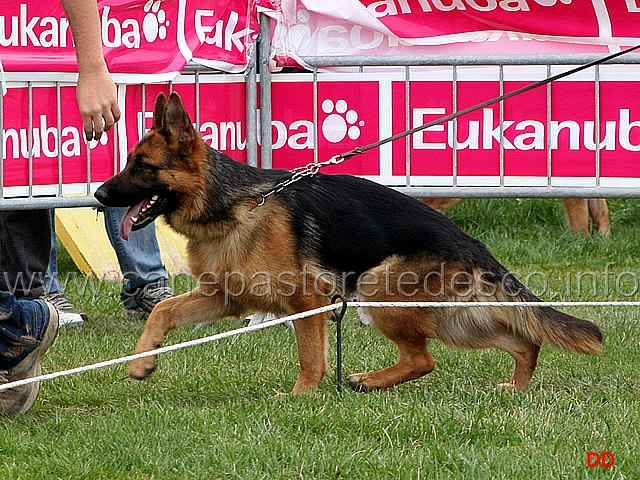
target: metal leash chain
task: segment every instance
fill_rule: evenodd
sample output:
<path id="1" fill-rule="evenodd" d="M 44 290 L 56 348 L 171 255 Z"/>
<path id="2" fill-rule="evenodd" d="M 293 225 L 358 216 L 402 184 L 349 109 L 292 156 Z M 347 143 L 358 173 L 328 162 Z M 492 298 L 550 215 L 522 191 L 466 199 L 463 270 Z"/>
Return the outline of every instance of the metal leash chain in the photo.
<path id="1" fill-rule="evenodd" d="M 298 181 L 303 177 L 316 175 L 322 167 L 336 165 L 353 156 L 364 153 L 369 150 L 390 142 L 413 134 L 431 127 L 457 118 L 464 115 L 539 87 L 589 68 L 611 60 L 640 48 L 640 44 L 626 49 L 542 80 L 505 94 L 485 101 L 468 108 L 449 114 L 422 125 L 413 128 L 386 138 L 363 147 L 358 147 L 348 152 L 333 156 L 327 161 L 315 163 L 310 163 L 305 166 L 296 168 L 291 170 L 292 176 L 288 179 L 276 185 L 272 190 L 260 195 L 256 201 L 258 207 L 263 205 L 268 197 L 281 191 L 289 185 Z"/>
<path id="2" fill-rule="evenodd" d="M 277 184 L 274 188 L 263 194 L 260 194 L 259 199 L 256 206 L 260 206 L 263 205 L 268 197 L 281 191 L 291 184 L 296 182 L 302 178 L 308 176 L 313 176 L 317 174 L 321 168 L 331 165 L 337 165 L 343 162 L 348 157 L 340 155 L 335 155 L 328 160 L 323 162 L 315 162 L 309 163 L 305 166 L 295 168 L 291 170 L 292 176 L 286 180 Z"/>

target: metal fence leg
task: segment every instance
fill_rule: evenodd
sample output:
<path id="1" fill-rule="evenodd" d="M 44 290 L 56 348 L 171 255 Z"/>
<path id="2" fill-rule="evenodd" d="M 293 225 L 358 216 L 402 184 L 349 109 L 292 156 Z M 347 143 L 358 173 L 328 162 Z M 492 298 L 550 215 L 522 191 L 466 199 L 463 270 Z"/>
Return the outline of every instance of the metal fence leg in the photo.
<path id="1" fill-rule="evenodd" d="M 263 14 L 260 17 L 260 29 L 259 56 L 260 60 L 259 64 L 260 84 L 260 123 L 261 127 L 260 131 L 261 143 L 261 168 L 272 168 L 272 139 L 271 122 L 272 118 L 271 101 L 271 74 L 269 68 L 271 44 L 270 41 L 270 18 Z"/>

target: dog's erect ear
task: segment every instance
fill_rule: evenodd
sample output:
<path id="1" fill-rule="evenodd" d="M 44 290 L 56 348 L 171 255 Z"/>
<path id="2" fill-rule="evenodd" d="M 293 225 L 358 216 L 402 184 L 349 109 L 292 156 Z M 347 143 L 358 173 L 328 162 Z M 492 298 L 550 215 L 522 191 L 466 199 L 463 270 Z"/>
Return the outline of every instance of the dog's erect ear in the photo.
<path id="1" fill-rule="evenodd" d="M 189 145 L 195 139 L 196 134 L 190 119 L 178 94 L 174 92 L 171 94 L 164 110 L 163 124 L 163 129 L 168 135 L 168 140 L 170 144 L 176 144 L 181 148 Z"/>
<path id="2" fill-rule="evenodd" d="M 167 99 L 163 92 L 157 96 L 156 100 L 153 113 L 153 122 L 152 127 L 155 129 L 161 129 L 163 124 L 163 119 L 165 107 L 167 103 Z"/>

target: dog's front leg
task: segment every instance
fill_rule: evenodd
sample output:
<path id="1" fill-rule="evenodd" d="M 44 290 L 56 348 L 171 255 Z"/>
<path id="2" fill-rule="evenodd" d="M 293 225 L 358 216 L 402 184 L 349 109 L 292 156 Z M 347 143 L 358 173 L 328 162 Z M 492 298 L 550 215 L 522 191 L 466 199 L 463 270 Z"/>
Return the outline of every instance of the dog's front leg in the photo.
<path id="1" fill-rule="evenodd" d="M 293 394 L 315 391 L 319 383 L 325 376 L 328 368 L 327 355 L 327 346 L 326 329 L 327 319 L 326 314 L 322 314 L 299 320 L 295 324 L 295 329 L 300 366 L 300 373 L 293 390 Z"/>
<path id="2" fill-rule="evenodd" d="M 214 321 L 233 314 L 228 305 L 225 307 L 224 297 L 221 293 L 213 295 L 206 294 L 199 287 L 190 292 L 163 301 L 156 305 L 147 320 L 145 329 L 136 346 L 135 353 L 140 353 L 160 348 L 164 337 L 170 330 L 184 326 Z M 133 379 L 144 380 L 156 370 L 157 356 L 152 356 L 134 360 L 130 363 L 129 374 Z"/>

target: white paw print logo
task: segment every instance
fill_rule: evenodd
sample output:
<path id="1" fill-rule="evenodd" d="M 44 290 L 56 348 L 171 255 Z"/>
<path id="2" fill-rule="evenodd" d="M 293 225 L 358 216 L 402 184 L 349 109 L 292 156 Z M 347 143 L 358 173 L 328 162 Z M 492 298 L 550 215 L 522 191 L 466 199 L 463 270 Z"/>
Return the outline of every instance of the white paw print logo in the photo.
<path id="1" fill-rule="evenodd" d="M 354 110 L 349 110 L 346 100 L 337 100 L 334 105 L 334 101 L 327 99 L 322 102 L 322 111 L 328 115 L 322 123 L 322 132 L 325 139 L 332 143 L 337 143 L 342 141 L 348 136 L 351 140 L 355 140 L 359 138 L 361 133 L 360 127 L 364 126 L 364 121 L 358 121 L 358 113 Z"/>
<path id="2" fill-rule="evenodd" d="M 152 42 L 159 38 L 159 39 L 164 40 L 167 35 L 167 28 L 170 24 L 169 20 L 167 20 L 165 10 L 161 9 L 161 0 L 149 0 L 144 6 L 144 11 L 146 14 L 143 20 L 143 33 L 147 42 Z"/>

